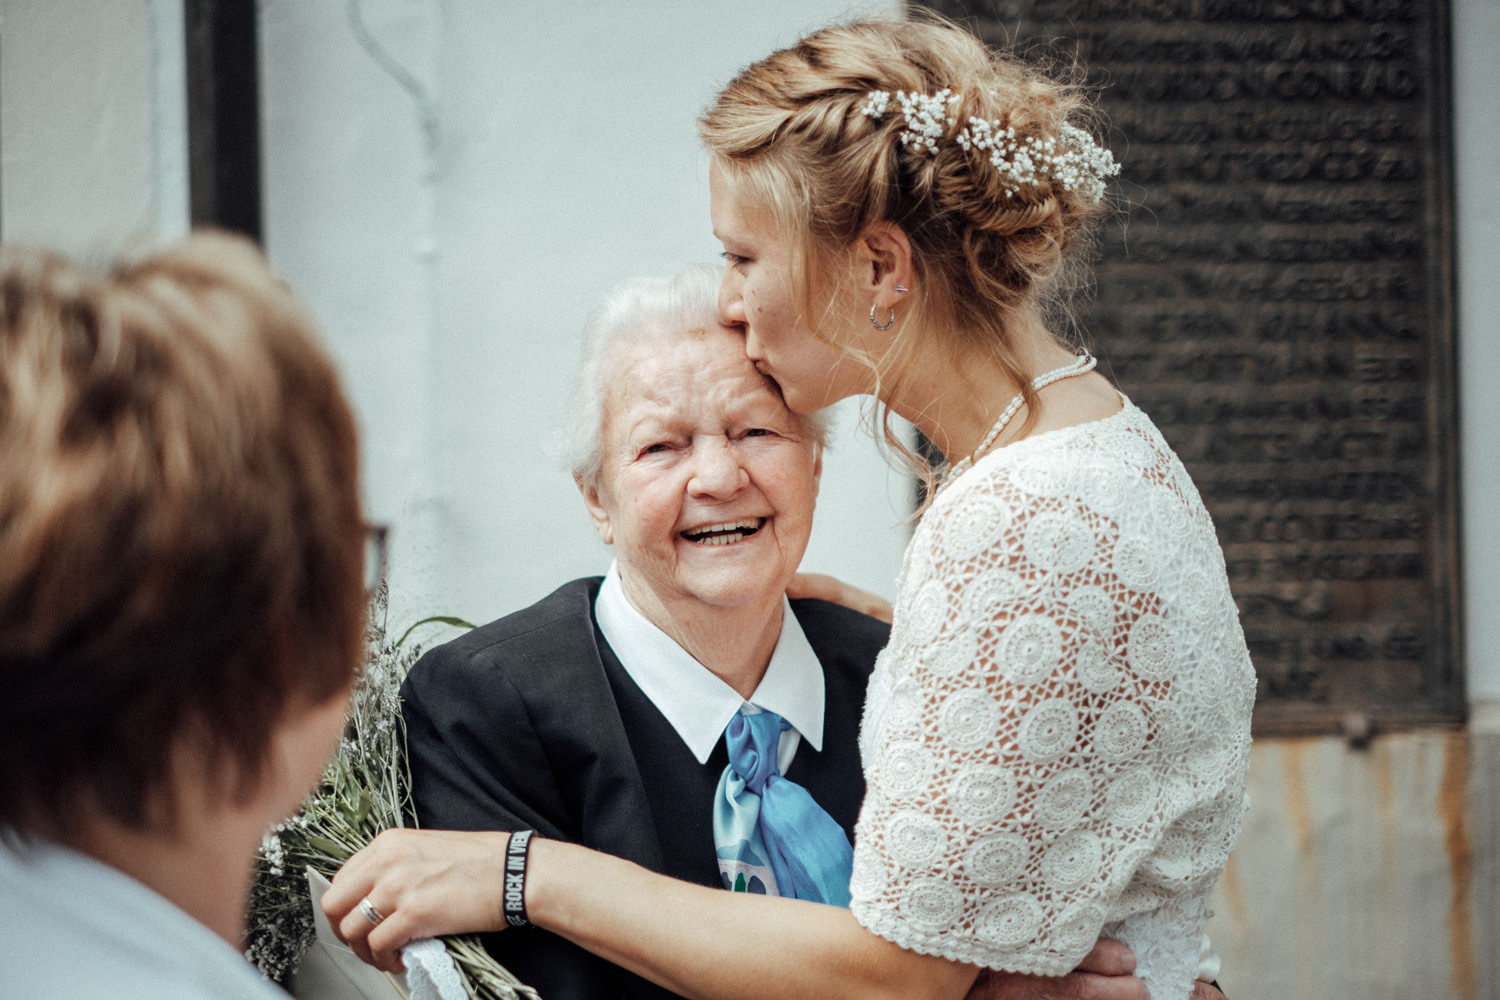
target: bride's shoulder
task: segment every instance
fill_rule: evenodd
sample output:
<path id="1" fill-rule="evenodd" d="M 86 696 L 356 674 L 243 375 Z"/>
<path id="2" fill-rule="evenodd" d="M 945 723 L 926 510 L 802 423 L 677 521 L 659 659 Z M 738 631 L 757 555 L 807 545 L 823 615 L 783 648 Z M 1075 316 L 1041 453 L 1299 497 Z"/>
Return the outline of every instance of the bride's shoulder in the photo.
<path id="1" fill-rule="evenodd" d="M 1050 387 L 1051 392 L 1042 398 L 1040 410 L 1028 433 L 1029 438 L 1045 433 L 1098 422 L 1119 414 L 1126 408 L 1126 400 L 1108 379 L 1096 372 L 1084 376 L 1059 382 Z"/>

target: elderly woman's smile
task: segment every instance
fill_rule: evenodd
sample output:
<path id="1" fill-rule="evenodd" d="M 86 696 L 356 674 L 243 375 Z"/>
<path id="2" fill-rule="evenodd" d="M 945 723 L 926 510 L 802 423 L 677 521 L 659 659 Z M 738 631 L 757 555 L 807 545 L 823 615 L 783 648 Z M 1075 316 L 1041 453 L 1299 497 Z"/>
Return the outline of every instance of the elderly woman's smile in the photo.
<path id="1" fill-rule="evenodd" d="M 602 428 L 603 455 L 595 484 L 583 490 L 600 537 L 615 547 L 622 585 L 635 607 L 660 626 L 702 619 L 706 608 L 739 609 L 754 615 L 778 615 L 783 592 L 804 553 L 811 528 L 820 467 L 820 449 L 803 419 L 787 410 L 776 391 L 745 357 L 743 341 L 732 331 L 716 325 L 654 336 L 619 346 L 613 354 Z"/>
<path id="2" fill-rule="evenodd" d="M 691 542 L 710 545 L 725 545 L 737 542 L 759 531 L 765 522 L 765 518 L 754 518 L 684 530 L 681 534 Z"/>

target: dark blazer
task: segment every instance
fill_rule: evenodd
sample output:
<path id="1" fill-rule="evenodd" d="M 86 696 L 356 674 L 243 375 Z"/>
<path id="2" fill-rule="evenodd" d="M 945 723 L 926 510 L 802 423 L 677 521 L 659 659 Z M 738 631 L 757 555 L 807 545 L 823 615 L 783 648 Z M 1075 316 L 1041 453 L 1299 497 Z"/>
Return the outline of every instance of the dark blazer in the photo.
<path id="1" fill-rule="evenodd" d="M 700 765 L 667 721 L 627 674 L 597 628 L 592 612 L 601 577 L 569 582 L 538 603 L 430 650 L 412 669 L 402 689 L 416 811 L 422 827 L 437 829 L 536 829 L 540 836 L 581 843 L 686 881 L 720 886 L 710 806 L 728 755 L 721 740 L 706 765 Z M 788 773 L 852 835 L 864 789 L 856 742 L 864 692 L 876 655 L 889 638 L 887 625 L 823 600 L 792 601 L 794 612 L 823 668 L 826 693 L 823 751 L 801 743 Z M 547 1000 L 661 999 L 676 996 L 547 932 L 530 927 L 488 936 L 485 942 L 497 959 Z"/>

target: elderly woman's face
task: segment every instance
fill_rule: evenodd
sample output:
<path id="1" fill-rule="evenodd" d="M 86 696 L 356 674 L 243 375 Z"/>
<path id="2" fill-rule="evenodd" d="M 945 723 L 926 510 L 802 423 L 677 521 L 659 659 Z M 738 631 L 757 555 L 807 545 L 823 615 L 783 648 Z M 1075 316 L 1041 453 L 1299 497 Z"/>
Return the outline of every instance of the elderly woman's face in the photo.
<path id="1" fill-rule="evenodd" d="M 623 586 L 637 608 L 655 621 L 664 613 L 683 625 L 694 604 L 733 607 L 777 601 L 800 561 L 809 538 L 820 471 L 820 451 L 803 426 L 745 356 L 742 339 L 716 323 L 705 330 L 625 347 L 614 361 L 617 372 L 605 400 L 604 455 L 597 485 L 582 490 L 604 542 L 615 545 Z"/>

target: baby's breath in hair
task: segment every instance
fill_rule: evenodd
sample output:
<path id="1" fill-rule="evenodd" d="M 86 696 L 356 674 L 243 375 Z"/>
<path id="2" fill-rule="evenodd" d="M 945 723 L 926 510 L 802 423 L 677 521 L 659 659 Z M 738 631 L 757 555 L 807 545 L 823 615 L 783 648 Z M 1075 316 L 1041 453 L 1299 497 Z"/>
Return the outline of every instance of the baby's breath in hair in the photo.
<path id="1" fill-rule="evenodd" d="M 1023 188 L 1049 180 L 1064 190 L 1078 193 L 1093 203 L 1103 198 L 1107 179 L 1121 172 L 1110 150 L 1103 148 L 1084 130 L 1064 122 L 1056 136 L 1017 136 L 1013 127 L 973 116 L 954 139 L 963 150 L 978 149 L 989 153 L 989 160 L 1001 178 L 1007 199 L 1017 196 Z M 946 87 L 932 95 L 899 91 L 895 93 L 907 125 L 898 138 L 913 155 L 936 155 L 941 139 L 956 122 L 948 113 L 949 107 L 960 99 Z M 887 113 L 891 94 L 884 91 L 872 91 L 858 110 L 877 121 Z"/>
<path id="2" fill-rule="evenodd" d="M 932 96 L 901 91 L 896 94 L 907 123 L 907 128 L 901 132 L 899 138 L 912 153 L 934 155 L 938 153 L 938 145 L 948 128 L 957 122 L 949 113 L 949 105 L 958 102 L 958 97 L 945 87 Z"/>

